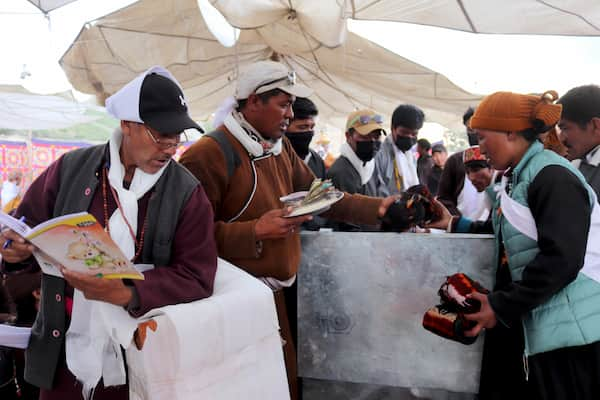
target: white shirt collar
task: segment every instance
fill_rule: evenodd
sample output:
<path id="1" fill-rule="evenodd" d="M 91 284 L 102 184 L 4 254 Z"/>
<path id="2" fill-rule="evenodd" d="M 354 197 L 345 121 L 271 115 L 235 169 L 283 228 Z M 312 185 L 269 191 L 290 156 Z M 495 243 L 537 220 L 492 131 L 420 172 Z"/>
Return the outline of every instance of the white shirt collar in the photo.
<path id="1" fill-rule="evenodd" d="M 585 156 L 587 163 L 594 166 L 594 167 L 598 167 L 600 164 L 600 145 L 598 145 Z"/>

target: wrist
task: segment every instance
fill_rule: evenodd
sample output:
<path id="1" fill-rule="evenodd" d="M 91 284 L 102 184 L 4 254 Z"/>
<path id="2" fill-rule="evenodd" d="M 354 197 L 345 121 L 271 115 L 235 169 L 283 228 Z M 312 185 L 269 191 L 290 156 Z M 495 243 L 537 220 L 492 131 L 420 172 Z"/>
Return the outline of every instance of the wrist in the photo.
<path id="1" fill-rule="evenodd" d="M 257 220 L 253 227 L 254 239 L 257 243 L 258 242 L 264 239 L 262 230 L 260 225 L 259 220 Z"/>
<path id="2" fill-rule="evenodd" d="M 120 299 L 118 305 L 128 308 L 134 297 L 134 291 L 135 291 L 134 287 L 130 286 L 124 286 L 124 288 L 121 292 Z"/>

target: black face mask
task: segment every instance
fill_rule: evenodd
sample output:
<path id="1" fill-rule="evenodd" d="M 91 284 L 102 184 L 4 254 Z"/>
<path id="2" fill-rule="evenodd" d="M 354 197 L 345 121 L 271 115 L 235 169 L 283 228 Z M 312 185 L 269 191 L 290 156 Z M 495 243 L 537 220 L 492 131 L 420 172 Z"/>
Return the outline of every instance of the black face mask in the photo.
<path id="1" fill-rule="evenodd" d="M 416 144 L 417 140 L 415 137 L 403 136 L 397 136 L 395 140 L 395 144 L 398 148 L 400 151 L 405 152 L 409 150 Z"/>
<path id="2" fill-rule="evenodd" d="M 479 142 L 477 134 L 473 133 L 467 133 L 468 137 L 468 141 L 470 146 L 475 146 L 479 144 Z"/>
<path id="3" fill-rule="evenodd" d="M 285 133 L 290 142 L 293 148 L 298 156 L 303 159 L 308 155 L 309 151 L 309 145 L 314 135 L 314 131 L 309 131 L 289 133 Z"/>
<path id="4" fill-rule="evenodd" d="M 378 141 L 356 141 L 356 150 L 355 152 L 359 159 L 365 163 L 373 159 L 380 147 L 381 143 Z"/>

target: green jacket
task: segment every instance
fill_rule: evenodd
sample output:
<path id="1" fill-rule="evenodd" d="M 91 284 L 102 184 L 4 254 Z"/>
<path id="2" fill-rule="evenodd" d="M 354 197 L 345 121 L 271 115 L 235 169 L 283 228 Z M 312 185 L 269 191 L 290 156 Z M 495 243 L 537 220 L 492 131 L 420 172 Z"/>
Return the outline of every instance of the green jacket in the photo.
<path id="1" fill-rule="evenodd" d="M 589 344 L 600 340 L 600 284 L 584 275 L 579 273 L 575 280 L 555 294 L 547 301 L 529 312 L 522 318 L 525 341 L 525 355 L 532 355 L 560 348 Z M 581 174 L 565 159 L 548 150 L 544 150 L 541 143 L 535 141 L 512 172 L 513 184 L 509 197 L 528 208 L 527 195 L 529 186 L 539 172 L 545 167 L 551 165 L 559 165 L 566 168 L 578 177 L 590 195 L 590 203 L 593 207 L 595 195 Z M 503 240 L 508 259 L 509 268 L 513 281 L 520 281 L 525 267 L 535 258 L 539 251 L 537 242 L 517 230 L 502 214 L 497 212 L 500 207 L 500 200 L 494 194 L 492 219 L 496 240 L 496 260 L 500 246 L 499 237 Z M 489 195 L 493 191 L 488 190 Z"/>

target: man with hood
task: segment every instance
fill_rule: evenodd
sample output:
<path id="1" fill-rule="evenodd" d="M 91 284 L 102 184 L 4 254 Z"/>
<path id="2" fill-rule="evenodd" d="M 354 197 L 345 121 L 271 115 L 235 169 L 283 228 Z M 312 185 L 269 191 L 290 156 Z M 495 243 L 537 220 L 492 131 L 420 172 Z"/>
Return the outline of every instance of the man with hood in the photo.
<path id="1" fill-rule="evenodd" d="M 422 110 L 417 106 L 409 104 L 402 104 L 395 109 L 392 115 L 391 128 L 391 135 L 384 140 L 381 150 L 375 158 L 375 173 L 379 178 L 377 194 L 382 197 L 400 193 L 412 186 L 419 184 L 416 159 L 411 149 L 417 142 L 418 131 L 422 128 L 425 116 Z"/>
<path id="2" fill-rule="evenodd" d="M 126 256 L 145 270 L 143 280 L 106 279 L 63 269 L 64 278 L 43 274 L 40 310 L 33 326 L 26 354 L 25 380 L 41 388 L 40 399 L 48 400 L 93 399 L 119 400 L 129 398 L 122 348 L 129 346 L 139 317 L 154 308 L 206 298 L 212 294 L 217 262 L 212 209 L 202 186 L 189 172 L 172 160 L 187 128 L 202 130 L 188 115 L 185 98 L 177 80 L 163 67 L 151 67 L 106 100 L 107 112 L 121 121 L 108 143 L 69 152 L 52 164 L 33 182 L 15 213 L 31 226 L 65 214 L 87 211 L 101 224 Z M 13 270 L 38 266 L 32 255 L 33 247 L 13 231 L 5 230 L 0 234 L 0 246 L 5 268 Z"/>

